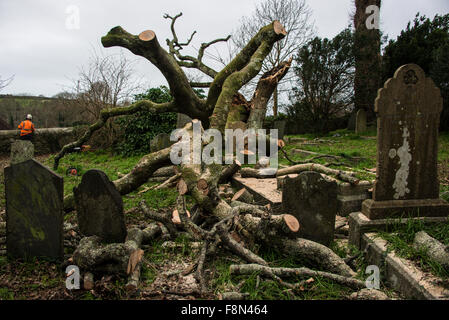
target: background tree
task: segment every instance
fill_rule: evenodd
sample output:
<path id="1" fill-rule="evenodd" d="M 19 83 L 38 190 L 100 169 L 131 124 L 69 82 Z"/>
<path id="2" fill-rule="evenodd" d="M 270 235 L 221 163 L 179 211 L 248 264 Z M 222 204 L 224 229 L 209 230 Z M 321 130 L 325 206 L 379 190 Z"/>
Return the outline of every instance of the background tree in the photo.
<path id="1" fill-rule="evenodd" d="M 14 77 L 12 76 L 8 78 L 4 79 L 3 80 L 1 76 L 0 77 L 0 91 L 10 84 L 12 81 Z"/>
<path id="2" fill-rule="evenodd" d="M 371 13 L 366 13 L 367 6 L 376 5 L 380 11 L 381 4 L 381 0 L 355 0 L 355 13 L 353 18 L 355 31 L 354 45 L 355 63 L 356 69 L 354 83 L 354 93 L 355 97 L 354 102 L 356 111 L 360 109 L 365 109 L 367 113 L 367 117 L 369 121 L 376 118 L 374 111 L 374 103 L 378 90 L 381 85 L 381 58 L 380 54 L 381 42 L 381 34 L 378 28 L 368 29 L 366 24 L 367 20 Z"/>
<path id="3" fill-rule="evenodd" d="M 444 105 L 443 111 L 440 122 L 440 128 L 443 130 L 449 130 L 449 14 L 441 16 L 437 15 L 432 20 L 418 13 L 413 22 L 409 22 L 405 30 L 403 30 L 396 40 L 390 40 L 384 51 L 382 66 L 382 77 L 384 81 L 393 76 L 396 69 L 405 64 L 412 63 L 418 64 L 434 81 L 441 91 L 443 97 Z"/>
<path id="4" fill-rule="evenodd" d="M 177 113 L 157 113 L 149 111 L 140 111 L 135 114 L 118 118 L 116 122 L 123 128 L 123 136 L 116 149 L 123 155 L 132 155 L 150 152 L 150 142 L 153 137 L 160 133 L 169 133 L 176 128 Z M 170 93 L 169 89 L 165 86 L 161 86 L 156 88 L 150 88 L 145 92 L 134 96 L 134 102 L 145 100 L 149 100 L 156 103 L 165 103 L 171 101 L 173 98 Z"/>
<path id="5" fill-rule="evenodd" d="M 120 117 L 116 121 L 122 129 L 123 135 L 120 139 L 117 149 L 122 155 L 132 155 L 146 153 L 150 153 L 150 142 L 155 136 L 161 133 L 165 133 L 170 134 L 176 127 L 177 117 L 177 113 L 170 112 L 164 113 L 158 113 L 150 111 L 141 111 L 132 115 Z M 164 86 L 160 86 L 156 88 L 150 88 L 145 92 L 134 96 L 133 104 L 139 101 L 148 100 L 157 103 L 165 103 L 170 102 L 173 98 L 168 87 Z M 199 98 L 205 98 L 204 89 L 194 89 Z"/>
<path id="6" fill-rule="evenodd" d="M 87 67 L 81 66 L 78 79 L 74 80 L 74 86 L 70 95 L 76 98 L 67 101 L 72 105 L 74 109 L 80 110 L 86 122 L 91 123 L 97 120 L 102 110 L 109 110 L 123 105 L 126 101 L 130 100 L 140 87 L 138 81 L 134 80 L 133 75 L 134 71 L 132 62 L 123 55 L 102 56 L 98 54 L 94 54 L 90 59 Z M 117 128 L 112 121 L 108 121 L 103 130 L 96 134 L 102 136 L 95 140 L 101 143 L 102 146 L 110 146 L 117 134 Z"/>
<path id="7" fill-rule="evenodd" d="M 285 38 L 275 44 L 272 50 L 263 63 L 262 72 L 266 72 L 280 65 L 281 62 L 287 60 L 293 56 L 295 52 L 305 44 L 311 38 L 314 31 L 313 24 L 311 20 L 311 10 L 307 5 L 305 0 L 265 0 L 256 6 L 254 13 L 250 16 L 242 18 L 240 27 L 233 33 L 232 40 L 238 50 L 242 49 L 247 43 L 258 31 L 262 27 L 274 20 L 279 20 L 284 26 L 288 32 Z M 292 81 L 293 77 L 292 73 L 285 76 L 274 89 L 273 95 L 273 114 L 277 116 L 279 108 L 279 92 L 287 92 L 286 84 Z M 252 92 L 256 86 L 256 82 L 254 81 L 249 84 L 248 91 Z"/>
<path id="8" fill-rule="evenodd" d="M 322 133 L 326 133 L 336 129 L 332 123 L 336 118 L 341 117 L 350 110 L 353 100 L 354 73 L 355 63 L 353 52 L 354 38 L 352 31 L 348 28 L 343 31 L 331 40 L 316 37 L 300 49 L 296 59 L 295 73 L 298 78 L 298 85 L 295 89 L 294 104 L 288 108 L 288 114 L 293 121 L 301 124 L 304 130 Z"/>
<path id="9" fill-rule="evenodd" d="M 101 56 L 95 53 L 90 59 L 87 67 L 81 66 L 79 73 L 79 78 L 75 80 L 72 95 L 76 96 L 77 103 L 82 107 L 89 122 L 95 121 L 99 116 L 102 109 L 108 109 L 116 107 L 121 103 L 130 98 L 135 94 L 140 85 L 133 80 L 134 68 L 133 70 L 132 62 L 122 55 Z"/>

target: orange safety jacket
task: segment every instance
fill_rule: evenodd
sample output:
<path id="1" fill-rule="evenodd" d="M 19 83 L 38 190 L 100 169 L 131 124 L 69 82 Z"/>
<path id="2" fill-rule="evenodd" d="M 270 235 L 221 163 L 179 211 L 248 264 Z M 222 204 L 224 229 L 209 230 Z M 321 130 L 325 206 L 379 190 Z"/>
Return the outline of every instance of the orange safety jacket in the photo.
<path id="1" fill-rule="evenodd" d="M 34 124 L 29 120 L 24 120 L 19 124 L 18 129 L 21 129 L 20 136 L 22 136 L 33 133 L 35 129 Z"/>

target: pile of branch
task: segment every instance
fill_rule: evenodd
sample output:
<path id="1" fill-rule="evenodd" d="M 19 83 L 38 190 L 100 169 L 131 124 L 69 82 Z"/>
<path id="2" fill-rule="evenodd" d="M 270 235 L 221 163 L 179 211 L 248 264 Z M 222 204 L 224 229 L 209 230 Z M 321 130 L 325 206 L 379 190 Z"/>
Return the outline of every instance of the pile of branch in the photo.
<path id="1" fill-rule="evenodd" d="M 415 235 L 413 246 L 415 250 L 420 251 L 424 251 L 429 257 L 431 259 L 439 264 L 445 268 L 449 268 L 449 248 L 423 231 L 419 231 Z"/>
<path id="2" fill-rule="evenodd" d="M 364 282 L 353 277 L 344 276 L 327 272 L 315 271 L 308 268 L 275 268 L 254 264 L 245 264 L 241 265 L 230 265 L 230 273 L 233 275 L 250 275 L 257 273 L 265 277 L 272 279 L 289 288 L 296 290 L 301 288 L 305 283 L 292 284 L 284 281 L 283 278 L 308 277 L 316 277 L 323 278 L 348 287 L 357 290 L 363 289 L 367 286 Z"/>
<path id="3" fill-rule="evenodd" d="M 173 39 L 168 41 L 169 52 L 162 49 L 154 31 L 146 30 L 135 36 L 120 27 L 113 28 L 101 39 L 104 47 L 119 46 L 145 58 L 158 68 L 167 80 L 174 101 L 160 104 L 145 100 L 126 106 L 103 111 L 96 123 L 92 124 L 82 138 L 64 147 L 55 158 L 55 169 L 68 150 L 86 142 L 94 132 L 102 127 L 109 118 L 142 111 L 163 112 L 182 112 L 194 119 L 183 128 L 190 141 L 190 160 L 179 165 L 169 184 L 176 182 L 178 194 L 175 210 L 169 214 L 151 211 L 144 202 L 140 202 L 140 208 L 147 218 L 155 223 L 144 229 L 134 228 L 129 230 L 125 243 L 102 244 L 98 237 L 83 238 L 74 253 L 73 260 L 82 269 L 93 274 L 100 272 L 118 273 L 128 276 L 128 288 L 136 288 L 139 280 L 143 244 L 158 236 L 164 239 L 173 239 L 182 233 L 187 233 L 193 241 L 201 242 L 202 246 L 193 269 L 202 291 L 207 291 L 207 280 L 203 272 L 207 261 L 215 257 L 218 251 L 223 249 L 236 255 L 248 263 L 268 267 L 268 263 L 251 249 L 254 244 L 275 249 L 290 257 L 308 261 L 315 267 L 338 276 L 349 278 L 354 276 L 354 272 L 341 258 L 330 249 L 318 243 L 296 237 L 301 222 L 289 214 L 273 215 L 270 208 L 254 205 L 244 190 L 234 195 L 229 203 L 223 199 L 225 190 L 220 190 L 219 186 L 225 183 L 240 169 L 242 176 L 263 177 L 257 169 L 241 168 L 241 164 L 236 161 L 228 167 L 216 164 L 197 164 L 193 159 L 193 125 L 199 123 L 205 127 L 215 129 L 224 134 L 226 128 L 260 128 L 268 102 L 278 82 L 289 70 L 291 61 L 285 61 L 263 75 L 251 101 L 246 101 L 239 90 L 261 72 L 263 62 L 275 44 L 288 34 L 279 21 L 275 21 L 261 28 L 231 62 L 220 71 L 216 71 L 205 65 L 202 59 L 205 50 L 212 44 L 226 39 L 212 41 L 201 46 L 198 57 L 187 56 L 180 53 L 182 47 L 190 44 L 191 38 L 184 43 L 179 40 L 174 29 L 174 23 L 181 15 L 173 17 L 166 15 L 172 22 L 171 27 Z M 121 195 L 128 194 L 146 183 L 160 168 L 171 165 L 170 154 L 174 146 L 144 156 L 131 171 L 113 182 Z M 279 170 L 277 176 L 311 170 L 334 175 L 353 184 L 359 183 L 352 173 L 332 169 L 319 165 L 305 164 Z M 182 68 L 196 68 L 211 78 L 207 99 L 199 99 Z M 198 209 L 191 214 L 186 210 L 185 195 L 190 196 Z M 66 211 L 73 207 L 73 195 L 64 199 L 64 206 Z"/>
<path id="4" fill-rule="evenodd" d="M 101 238 L 97 236 L 83 237 L 78 246 L 73 254 L 73 261 L 80 269 L 84 271 L 90 284 L 93 280 L 93 275 L 101 273 L 121 275 L 125 275 L 129 278 L 125 288 L 129 291 L 135 291 L 138 286 L 140 277 L 141 263 L 144 253 L 140 246 L 149 242 L 161 234 L 161 228 L 156 224 L 152 224 L 143 230 L 136 228 L 132 228 L 128 230 L 127 238 L 124 243 L 119 243 L 103 244 Z"/>
<path id="5" fill-rule="evenodd" d="M 242 178 L 256 178 L 261 179 L 268 178 L 279 177 L 291 174 L 298 174 L 302 172 L 309 171 L 313 171 L 324 174 L 334 176 L 340 180 L 346 182 L 348 182 L 353 185 L 357 185 L 360 181 L 360 179 L 356 178 L 354 172 L 345 171 L 333 169 L 320 164 L 310 163 L 305 164 L 300 164 L 285 168 L 280 169 L 271 173 L 264 169 L 242 168 L 240 171 Z"/>

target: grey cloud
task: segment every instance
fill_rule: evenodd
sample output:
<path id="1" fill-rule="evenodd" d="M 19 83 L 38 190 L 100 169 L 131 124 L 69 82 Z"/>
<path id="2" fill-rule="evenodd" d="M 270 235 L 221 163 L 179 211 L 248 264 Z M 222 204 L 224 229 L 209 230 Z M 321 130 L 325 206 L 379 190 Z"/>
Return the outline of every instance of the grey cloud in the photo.
<path id="1" fill-rule="evenodd" d="M 100 39 L 111 28 L 117 25 L 121 25 L 130 32 L 136 34 L 146 29 L 152 29 L 156 32 L 161 45 L 165 45 L 165 40 L 169 35 L 169 22 L 161 17 L 164 13 L 175 14 L 182 11 L 184 15 L 177 22 L 178 35 L 185 40 L 195 29 L 198 33 L 193 40 L 193 46 L 197 48 L 203 42 L 228 35 L 238 26 L 239 20 L 243 15 L 250 15 L 257 1 L 241 0 L 167 0 L 163 1 L 135 0 L 120 1 L 56 0 L 0 0 L 0 75 L 6 77 L 15 74 L 15 79 L 4 92 L 9 93 L 28 92 L 34 94 L 54 95 L 70 84 L 69 78 L 76 78 L 79 66 L 87 63 L 92 50 L 101 51 L 105 54 L 114 54 L 120 52 L 119 48 L 102 49 Z M 449 12 L 449 0 L 384 0 L 381 15 L 381 28 L 391 37 L 395 37 L 415 15 L 417 11 L 432 17 L 437 13 L 444 14 Z M 352 0 L 309 0 L 318 35 L 325 37 L 333 37 L 350 23 L 349 14 L 352 9 Z M 125 52 L 130 59 L 138 61 L 135 66 L 138 74 L 144 76 L 151 85 L 165 84 L 165 81 L 156 68 L 143 59 Z M 65 26 L 67 17 L 66 8 L 70 5 L 76 5 L 80 11 L 80 30 L 68 30 Z M 222 51 L 227 47 L 221 46 Z"/>

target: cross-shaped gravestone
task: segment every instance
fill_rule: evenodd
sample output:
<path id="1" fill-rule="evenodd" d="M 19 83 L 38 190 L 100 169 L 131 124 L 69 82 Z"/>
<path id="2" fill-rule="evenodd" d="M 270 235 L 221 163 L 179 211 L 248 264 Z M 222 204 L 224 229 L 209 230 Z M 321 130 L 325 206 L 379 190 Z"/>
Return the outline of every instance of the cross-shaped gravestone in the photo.
<path id="1" fill-rule="evenodd" d="M 36 257 L 44 257 L 52 259 L 61 259 L 63 255 L 63 178 L 33 159 L 5 168 L 6 219 L 7 225 L 7 252 L 10 257 L 26 259 Z"/>
<path id="2" fill-rule="evenodd" d="M 91 236 L 95 235 L 101 237 L 104 242 L 114 243 L 124 242 L 126 235 L 126 227 L 124 218 L 123 205 L 122 199 L 120 194 L 104 172 L 94 169 L 86 172 L 83 176 L 80 184 L 74 188 L 75 204 L 80 232 L 86 236 Z"/>
<path id="3" fill-rule="evenodd" d="M 420 67 L 414 64 L 410 64 L 401 67 L 395 72 L 394 77 L 388 80 L 378 94 L 375 104 L 375 110 L 378 116 L 377 151 L 377 175 L 373 193 L 373 199 L 363 201 L 362 212 L 371 219 L 385 218 L 395 216 L 449 216 L 449 203 L 439 199 L 439 183 L 437 174 L 438 134 L 440 115 L 442 110 L 443 102 L 440 91 Z"/>

